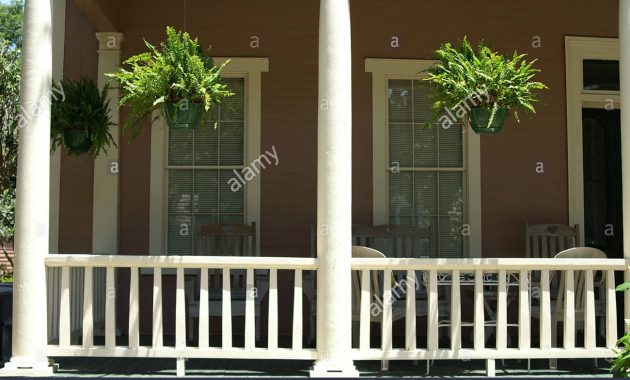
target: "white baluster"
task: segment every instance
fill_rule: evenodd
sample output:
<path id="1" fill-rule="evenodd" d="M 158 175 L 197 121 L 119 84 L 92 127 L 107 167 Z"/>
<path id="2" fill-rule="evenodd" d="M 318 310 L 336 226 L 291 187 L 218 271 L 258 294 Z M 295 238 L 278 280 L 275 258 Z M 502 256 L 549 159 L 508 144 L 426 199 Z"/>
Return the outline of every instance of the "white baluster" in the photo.
<path id="1" fill-rule="evenodd" d="M 83 348 L 91 348 L 93 345 L 93 267 L 85 267 L 84 282 L 83 317 Z"/>
<path id="2" fill-rule="evenodd" d="M 133 266 L 130 270 L 130 287 L 129 310 L 129 348 L 132 349 L 137 350 L 139 346 L 139 287 L 138 268 Z"/>
<path id="3" fill-rule="evenodd" d="M 277 269 L 270 269 L 270 275 L 269 304 L 268 332 L 268 348 L 271 350 L 278 348 L 278 314 L 277 273 Z"/>
<path id="4" fill-rule="evenodd" d="M 528 270 L 521 270 L 519 274 L 519 348 L 523 350 L 531 348 L 530 325 L 530 309 L 529 286 Z"/>
<path id="5" fill-rule="evenodd" d="M 416 283 L 417 279 L 414 270 L 407 270 L 406 287 L 406 319 L 405 317 L 406 326 L 405 330 L 406 342 L 405 346 L 408 351 L 417 349 L 416 334 Z M 367 306 L 368 311 L 369 313 L 369 306 Z"/>
<path id="6" fill-rule="evenodd" d="M 62 274 L 61 279 L 61 283 L 59 320 L 60 324 L 59 329 L 59 347 L 66 347 L 70 346 L 71 327 L 70 308 L 70 267 L 64 266 L 61 271 Z"/>
<path id="7" fill-rule="evenodd" d="M 163 347 L 163 322 L 162 299 L 162 279 L 161 268 L 154 268 L 153 300 L 153 314 L 152 337 L 152 344 L 153 348 L 159 348 Z"/>
<path id="8" fill-rule="evenodd" d="M 184 268 L 177 268 L 176 283 L 176 317 L 175 344 L 176 348 L 181 348 L 186 347 L 186 339 L 185 296 Z"/>
<path id="9" fill-rule="evenodd" d="M 616 306 L 615 283 L 615 274 L 614 270 L 609 270 L 604 274 L 606 277 L 606 347 L 611 348 L 616 348 L 617 334 L 617 315 Z"/>
<path id="10" fill-rule="evenodd" d="M 301 350 L 302 348 L 303 335 L 302 300 L 302 270 L 295 270 L 294 298 L 293 317 L 293 327 L 292 346 L 293 350 Z"/>

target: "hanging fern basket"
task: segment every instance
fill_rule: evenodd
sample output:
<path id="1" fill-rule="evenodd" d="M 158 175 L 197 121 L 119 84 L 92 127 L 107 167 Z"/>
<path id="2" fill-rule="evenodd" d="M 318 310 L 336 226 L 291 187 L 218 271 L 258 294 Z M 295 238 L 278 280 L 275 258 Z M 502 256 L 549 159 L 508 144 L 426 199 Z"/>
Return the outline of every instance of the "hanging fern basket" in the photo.
<path id="1" fill-rule="evenodd" d="M 83 154 L 89 152 L 92 147 L 93 143 L 89 136 L 86 133 L 85 129 L 77 129 L 69 129 L 63 130 L 63 143 L 66 148 L 71 155 L 78 155 Z"/>
<path id="2" fill-rule="evenodd" d="M 164 111 L 167 122 L 170 128 L 175 128 L 180 129 L 184 128 L 191 129 L 197 128 L 200 124 L 204 112 L 203 105 L 204 104 L 188 102 L 184 105 L 177 103 L 167 103 L 164 107 Z"/>
<path id="3" fill-rule="evenodd" d="M 468 113 L 471 127 L 475 133 L 484 134 L 497 133 L 501 131 L 505 123 L 508 112 L 508 108 L 499 108 L 496 112 L 495 116 L 491 123 L 489 123 L 492 112 L 492 108 L 482 107 L 476 107 L 471 109 Z"/>

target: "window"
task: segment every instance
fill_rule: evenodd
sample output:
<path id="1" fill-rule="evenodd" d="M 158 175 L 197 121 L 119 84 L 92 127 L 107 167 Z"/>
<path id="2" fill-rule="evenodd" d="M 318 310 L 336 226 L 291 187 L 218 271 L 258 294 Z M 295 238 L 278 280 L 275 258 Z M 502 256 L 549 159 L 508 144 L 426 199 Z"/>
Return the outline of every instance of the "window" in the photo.
<path id="1" fill-rule="evenodd" d="M 465 185 L 464 148 L 462 126 L 455 124 L 446 129 L 435 125 L 429 128 L 425 125 L 431 115 L 431 104 L 428 98 L 428 88 L 420 84 L 418 80 L 389 79 L 387 93 L 388 99 L 389 189 L 389 224 L 398 225 L 408 225 L 431 228 L 431 257 L 464 257 L 463 237 Z"/>
<path id="2" fill-rule="evenodd" d="M 619 60 L 598 60 L 588 59 L 583 61 L 583 89 L 586 90 L 611 91 L 619 91 L 620 87 L 619 66 Z"/>
<path id="3" fill-rule="evenodd" d="M 268 58 L 230 58 L 230 62 L 223 70 L 224 79 L 236 95 L 226 99 L 210 116 L 207 126 L 192 131 L 169 129 L 162 118 L 155 119 L 151 129 L 150 191 L 149 228 L 149 255 L 189 255 L 198 253 L 195 237 L 201 225 L 218 222 L 251 224 L 255 222 L 258 236 L 260 223 L 260 175 L 248 181 L 244 187 L 233 192 L 227 183 L 234 175 L 260 155 L 262 73 L 269 70 Z M 228 58 L 214 58 L 215 64 L 226 62 Z M 256 252 L 261 252 L 258 239 Z"/>
<path id="4" fill-rule="evenodd" d="M 205 127 L 194 129 L 169 129 L 168 133 L 166 178 L 167 182 L 167 251 L 169 255 L 181 255 L 198 254 L 196 244 L 198 231 L 202 225 L 213 223 L 244 223 L 244 192 L 242 187 L 233 192 L 228 183 L 229 179 L 235 176 L 234 171 L 244 168 L 245 150 L 244 78 L 227 78 L 223 81 L 229 86 L 234 95 L 223 100 L 221 104 L 213 110 Z"/>
<path id="5" fill-rule="evenodd" d="M 431 228 L 431 238 L 420 247 L 420 256 L 443 257 L 481 257 L 481 198 L 480 175 L 480 147 L 479 136 L 458 124 L 454 124 L 447 128 L 435 125 L 427 129 L 425 125 L 430 116 L 432 103 L 428 97 L 430 89 L 419 85 L 424 71 L 436 62 L 427 60 L 366 59 L 366 71 L 372 73 L 373 121 L 373 225 L 390 224 Z"/>

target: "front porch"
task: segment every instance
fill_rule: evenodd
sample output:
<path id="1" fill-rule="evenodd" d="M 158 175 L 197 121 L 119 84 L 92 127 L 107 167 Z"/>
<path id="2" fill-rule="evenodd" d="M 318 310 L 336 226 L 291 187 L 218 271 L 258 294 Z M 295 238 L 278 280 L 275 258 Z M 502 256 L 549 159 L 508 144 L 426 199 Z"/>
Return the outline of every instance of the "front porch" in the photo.
<path id="1" fill-rule="evenodd" d="M 406 104 L 419 67 L 429 67 L 432 61 L 364 58 L 361 87 L 373 97 L 361 97 L 363 104 L 373 104 L 372 119 L 360 120 L 371 138 L 358 137 L 362 148 L 373 146 L 372 154 L 361 158 L 360 173 L 353 178 L 352 65 L 349 1 L 321 0 L 318 68 L 310 80 L 318 83 L 316 116 L 312 172 L 304 174 L 304 152 L 288 139 L 286 172 L 269 173 L 273 181 L 262 186 L 262 175 L 252 179 L 241 193 L 228 193 L 218 179 L 196 184 L 194 170 L 207 174 L 239 168 L 260 157 L 263 143 L 283 142 L 285 130 L 272 131 L 273 117 L 261 128 L 262 113 L 284 115 L 291 97 L 284 96 L 281 110 L 262 111 L 272 101 L 262 95 L 263 73 L 269 73 L 271 59 L 258 57 L 234 58 L 233 86 L 240 88 L 239 120 L 234 123 L 242 135 L 233 146 L 238 165 L 196 165 L 194 151 L 198 135 L 173 131 L 155 121 L 133 150 L 114 126 L 120 145 L 88 164 L 91 214 L 80 208 L 59 210 L 62 198 L 73 200 L 73 188 L 60 195 L 60 155 L 49 156 L 50 117 L 46 109 L 33 117 L 21 131 L 18 183 L 13 354 L 4 374 L 52 374 L 49 357 L 61 365 L 58 375 L 241 376 L 419 376 L 433 362 L 429 374 L 441 376 L 531 375 L 552 376 L 605 376 L 618 339 L 624 332 L 623 320 L 630 317 L 630 294 L 617 293 L 614 286 L 630 278 L 630 206 L 622 213 L 624 245 L 608 258 L 553 259 L 553 255 L 567 247 L 541 245 L 543 250 L 528 258 L 511 237 L 482 240 L 482 234 L 502 223 L 502 218 L 487 218 L 482 225 L 481 138 L 460 125 L 447 132 L 437 129 L 421 138 L 436 144 L 416 148 L 416 111 L 402 106 L 393 119 L 386 118 L 391 95 Z M 49 0 L 31 0 L 26 3 L 22 111 L 48 96 L 53 68 L 41 63 L 53 61 Z M 427 229 L 426 238 L 438 242 L 420 254 L 380 253 L 352 247 L 354 212 L 373 229 L 391 223 Z M 193 235 L 179 233 L 182 224 L 193 231 L 209 230 L 226 215 L 252 227 L 254 256 L 224 256 L 199 253 Z M 621 73 L 613 104 L 630 103 L 630 0 L 620 0 L 620 27 L 617 56 Z M 569 173 L 568 202 L 549 214 L 555 222 L 585 225 L 585 179 Z M 109 20 L 99 32 L 98 80 L 119 67 L 123 36 Z M 630 111 L 621 109 L 620 138 L 623 188 L 630 189 Z M 68 214 L 87 213 L 90 220 L 87 249 L 61 249 L 84 225 L 68 223 Z M 388 156 L 389 143 L 411 153 L 405 175 L 386 184 L 396 153 Z M 556 207 L 565 198 L 563 194 L 518 206 L 502 215 L 528 219 L 530 208 Z M 523 193 L 554 192 L 559 176 L 549 183 L 530 179 Z M 581 99 L 583 87 L 566 96 L 577 103 L 576 113 L 602 99 Z M 353 181 L 363 185 L 370 172 L 373 176 L 355 210 Z M 436 164 L 416 164 L 414 154 L 432 150 Z M 581 158 L 581 137 L 567 147 L 570 159 Z M 132 170 L 114 175 L 103 167 L 119 161 Z M 298 189 L 286 202 L 287 178 L 306 187 Z M 191 143 L 191 151 L 170 149 L 170 139 Z M 502 207 L 485 193 L 486 216 Z M 396 135 L 389 127 L 397 122 L 411 127 Z M 307 225 L 312 223 L 310 256 L 307 252 Z M 132 19 L 127 36 L 140 35 Z M 630 190 L 620 195 L 625 205 L 630 205 Z M 585 246 L 584 236 L 575 235 L 575 246 Z M 303 205 L 312 202 L 310 215 L 302 216 Z M 276 79 L 276 92 L 283 95 L 285 85 Z M 558 124 L 557 106 L 548 124 Z M 232 210 L 222 195 L 234 196 Z M 183 165 L 169 163 L 170 157 L 182 158 Z M 108 20 L 97 8 L 95 20 Z M 182 180 L 167 182 L 179 170 Z M 452 167 L 441 167 L 442 161 L 452 160 Z M 135 175 L 143 178 L 145 186 L 137 185 Z M 416 193 L 416 182 L 427 187 Z M 307 110 L 313 99 L 304 97 Z M 209 142 L 205 152 L 215 152 Z M 582 195 L 573 197 L 577 185 Z M 509 203 L 523 202 L 507 196 Z M 167 1 L 163 13 L 170 14 Z"/>

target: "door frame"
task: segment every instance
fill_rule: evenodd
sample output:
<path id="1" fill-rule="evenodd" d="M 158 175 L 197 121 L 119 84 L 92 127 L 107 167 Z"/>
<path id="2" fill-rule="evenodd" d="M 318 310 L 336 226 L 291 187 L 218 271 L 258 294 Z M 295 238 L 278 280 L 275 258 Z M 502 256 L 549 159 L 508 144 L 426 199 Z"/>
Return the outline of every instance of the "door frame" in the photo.
<path id="1" fill-rule="evenodd" d="M 565 41 L 567 117 L 568 188 L 569 225 L 579 224 L 584 232 L 584 193 L 583 170 L 582 108 L 604 108 L 612 102 L 615 109 L 621 108 L 619 91 L 583 90 L 583 61 L 588 59 L 599 60 L 619 60 L 619 42 L 617 38 L 603 38 L 566 36 Z M 584 234 L 581 233 L 579 245 L 584 246 Z"/>

